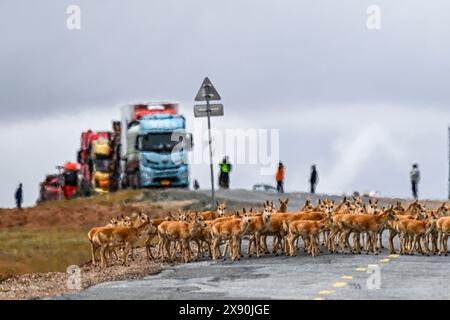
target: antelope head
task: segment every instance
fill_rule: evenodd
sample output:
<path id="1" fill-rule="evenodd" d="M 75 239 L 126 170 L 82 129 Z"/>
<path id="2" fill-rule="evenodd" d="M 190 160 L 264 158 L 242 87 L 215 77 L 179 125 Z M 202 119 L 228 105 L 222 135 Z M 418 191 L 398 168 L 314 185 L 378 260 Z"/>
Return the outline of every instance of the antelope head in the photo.
<path id="1" fill-rule="evenodd" d="M 226 206 L 225 202 L 220 202 L 222 203 L 216 202 L 217 207 L 217 211 L 218 217 L 223 217 L 225 214 Z"/>
<path id="2" fill-rule="evenodd" d="M 280 206 L 278 210 L 278 212 L 283 212 L 281 213 L 287 212 L 288 208 L 287 206 L 289 201 L 289 199 L 287 198 L 285 199 L 278 199 L 280 204 Z"/>

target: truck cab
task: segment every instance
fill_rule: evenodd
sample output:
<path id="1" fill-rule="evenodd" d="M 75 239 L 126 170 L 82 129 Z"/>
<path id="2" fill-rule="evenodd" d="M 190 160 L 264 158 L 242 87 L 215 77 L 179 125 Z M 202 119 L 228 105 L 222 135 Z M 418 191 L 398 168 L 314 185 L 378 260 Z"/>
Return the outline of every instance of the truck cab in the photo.
<path id="1" fill-rule="evenodd" d="M 122 111 L 122 132 L 125 136 L 122 140 L 125 146 L 122 157 L 124 161 L 124 177 L 125 185 L 135 188 L 148 187 L 189 187 L 188 153 L 192 145 L 192 136 L 186 132 L 186 122 L 184 117 L 178 113 L 178 103 L 164 102 L 162 103 L 148 103 L 125 106 Z"/>

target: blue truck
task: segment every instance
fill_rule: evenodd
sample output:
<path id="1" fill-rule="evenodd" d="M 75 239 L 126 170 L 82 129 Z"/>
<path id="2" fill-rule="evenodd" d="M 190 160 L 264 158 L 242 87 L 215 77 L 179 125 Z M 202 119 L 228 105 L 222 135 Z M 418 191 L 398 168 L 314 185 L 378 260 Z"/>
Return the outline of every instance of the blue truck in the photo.
<path id="1" fill-rule="evenodd" d="M 178 113 L 179 104 L 175 102 L 146 102 L 123 106 L 121 111 L 122 135 L 121 157 L 122 161 L 122 187 L 140 188 L 149 187 L 179 187 L 184 188 L 189 187 L 190 177 L 188 162 L 188 153 L 192 146 L 192 135 L 186 132 L 186 119 Z"/>

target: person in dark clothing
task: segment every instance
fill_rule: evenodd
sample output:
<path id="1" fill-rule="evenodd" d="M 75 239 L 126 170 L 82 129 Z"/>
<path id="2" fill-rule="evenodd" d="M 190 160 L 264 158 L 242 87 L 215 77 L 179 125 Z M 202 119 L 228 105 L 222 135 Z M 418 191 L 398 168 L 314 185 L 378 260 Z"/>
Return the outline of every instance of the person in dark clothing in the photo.
<path id="1" fill-rule="evenodd" d="M 194 190 L 198 190 L 200 188 L 199 181 L 198 183 L 197 179 L 195 179 L 193 184 Z"/>
<path id="2" fill-rule="evenodd" d="M 15 195 L 15 197 L 16 205 L 18 209 L 20 209 L 22 208 L 23 198 L 23 186 L 21 182 L 16 190 Z"/>
<path id="3" fill-rule="evenodd" d="M 316 169 L 316 166 L 313 164 L 311 167 L 311 173 L 309 183 L 310 181 L 310 192 L 311 194 L 315 194 L 316 185 L 317 185 L 319 177 L 318 178 L 318 173 Z"/>
<path id="4" fill-rule="evenodd" d="M 412 190 L 412 194 L 414 198 L 414 199 L 418 199 L 418 184 L 420 180 L 420 172 L 417 163 L 414 163 L 411 170 L 410 175 Z"/>

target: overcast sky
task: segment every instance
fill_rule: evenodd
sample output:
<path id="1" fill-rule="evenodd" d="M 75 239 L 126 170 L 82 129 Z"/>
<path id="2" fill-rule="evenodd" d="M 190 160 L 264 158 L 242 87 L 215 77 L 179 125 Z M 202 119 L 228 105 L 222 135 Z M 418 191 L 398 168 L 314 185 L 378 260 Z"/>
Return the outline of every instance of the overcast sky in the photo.
<path id="1" fill-rule="evenodd" d="M 204 0 L 139 0 L 40 1 L 2 0 L 0 4 L 0 146 L 3 153 L 0 168 L 0 206 L 12 207 L 14 190 L 20 180 L 24 183 L 26 205 L 33 204 L 37 198 L 39 181 L 58 164 L 75 158 L 81 131 L 87 129 L 109 129 L 111 120 L 119 118 L 119 105 L 133 101 L 166 99 L 180 101 L 191 130 L 195 126 L 192 114 L 193 99 L 204 77 L 208 76 L 222 95 L 225 111 L 225 117 L 213 119 L 214 128 L 229 128 L 280 129 L 280 156 L 286 166 L 286 190 L 306 190 L 310 164 L 317 163 L 320 179 L 318 191 L 335 193 L 377 190 L 388 196 L 410 196 L 409 171 L 412 162 L 417 161 L 422 171 L 420 196 L 444 199 L 447 195 L 447 127 L 450 122 L 450 44 L 449 1 L 445 0 L 339 0 L 222 1 Z M 232 176 L 232 186 L 249 188 L 256 182 L 274 183 L 273 175 L 262 176 L 257 165 L 236 166 Z M 81 30 L 66 29 L 67 7 L 73 3 L 81 7 Z M 381 8 L 381 30 L 369 30 L 366 25 L 368 7 L 374 4 Z M 193 165 L 193 174 L 205 188 L 209 185 L 208 166 Z M 202 147 L 199 137 L 195 137 L 197 149 Z"/>

